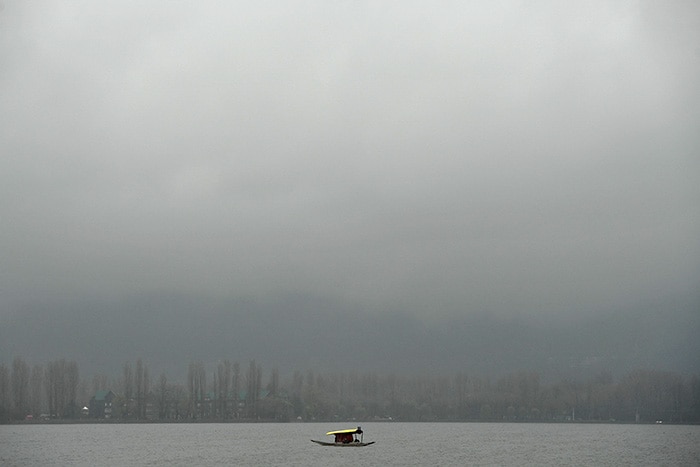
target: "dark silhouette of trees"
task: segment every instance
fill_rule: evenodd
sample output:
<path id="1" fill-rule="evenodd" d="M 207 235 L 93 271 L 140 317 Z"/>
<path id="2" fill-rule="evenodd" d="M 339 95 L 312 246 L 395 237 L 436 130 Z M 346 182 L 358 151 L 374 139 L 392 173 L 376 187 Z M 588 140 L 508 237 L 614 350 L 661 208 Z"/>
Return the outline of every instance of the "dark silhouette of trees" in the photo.
<path id="1" fill-rule="evenodd" d="M 123 398 L 121 412 L 121 416 L 127 418 L 131 416 L 132 412 L 134 385 L 134 379 L 133 370 L 129 361 L 123 364 Z"/>
<path id="2" fill-rule="evenodd" d="M 260 366 L 256 364 L 255 360 L 251 360 L 249 364 L 249 368 L 246 374 L 246 396 L 245 403 L 247 418 L 252 419 L 256 419 L 258 415 L 257 412 L 257 406 L 260 394 L 262 375 L 262 370 Z"/>
<path id="3" fill-rule="evenodd" d="M 615 408 L 615 412 L 620 419 L 629 419 L 633 417 L 635 421 L 647 422 L 657 420 L 662 420 L 670 422 L 682 422 L 690 418 L 690 407 L 692 406 L 691 387 L 684 383 L 680 375 L 668 372 L 641 370 L 636 370 L 625 376 L 617 386 L 618 396 L 618 403 Z"/>
<path id="4" fill-rule="evenodd" d="M 207 404 L 205 404 L 206 386 L 206 372 L 203 362 L 199 362 L 195 363 L 190 363 L 188 371 L 189 410 L 189 418 L 204 418 L 208 415 Z"/>
<path id="5" fill-rule="evenodd" d="M 44 381 L 44 370 L 42 366 L 37 364 L 33 366 L 30 379 L 30 412 L 35 418 L 40 416 L 43 412 L 44 408 L 44 393 L 43 389 Z"/>
<path id="6" fill-rule="evenodd" d="M 270 381 L 268 384 L 267 389 L 270 396 L 274 397 L 278 397 L 279 387 L 279 370 L 276 368 L 274 368 L 271 373 Z"/>
<path id="7" fill-rule="evenodd" d="M 67 407 L 65 414 L 66 417 L 74 418 L 78 416 L 80 408 L 77 402 L 78 387 L 80 382 L 78 367 L 76 362 L 72 361 L 67 363 L 65 370 Z"/>
<path id="8" fill-rule="evenodd" d="M 611 374 L 603 372 L 588 379 L 570 379 L 543 383 L 535 372 L 519 372 L 505 375 L 495 380 L 466 374 L 407 376 L 369 372 L 336 372 L 294 371 L 285 380 L 276 367 L 266 375 L 266 386 L 262 385 L 263 369 L 254 359 L 243 373 L 238 362 L 223 360 L 214 365 L 211 381 L 207 383 L 206 366 L 202 361 L 189 364 L 186 384 L 171 382 L 163 372 L 152 389 L 148 367 L 139 357 L 134 368 L 128 361 L 122 366 L 121 377 L 111 383 L 105 375 L 92 378 L 92 391 L 88 391 L 89 383 L 80 380 L 77 363 L 60 359 L 31 367 L 20 357 L 15 357 L 10 368 L 0 362 L 0 421 L 21 420 L 32 414 L 36 418 L 45 412 L 53 419 L 77 418 L 96 391 L 113 389 L 115 395 L 111 415 L 113 420 L 267 420 L 284 421 L 299 419 L 308 421 L 336 420 L 466 421 L 555 422 L 580 421 L 642 423 L 700 423 L 700 376 L 685 377 L 675 372 L 652 370 L 634 370 L 615 382 Z"/>
<path id="9" fill-rule="evenodd" d="M 147 397 L 149 393 L 150 385 L 150 380 L 148 367 L 144 365 L 141 358 L 139 358 L 136 363 L 135 384 L 135 403 L 136 419 L 145 419 L 147 410 Z"/>
<path id="10" fill-rule="evenodd" d="M 150 375 L 148 367 L 143 361 L 141 357 L 136 360 L 135 370 L 130 361 L 125 362 L 122 367 L 122 391 L 117 404 L 119 407 L 119 415 L 123 418 L 134 418 L 138 420 L 142 420 L 148 418 L 148 402 L 150 395 Z M 100 375 L 99 379 L 93 380 L 93 392 L 99 389 L 105 389 L 106 379 Z"/>
<path id="11" fill-rule="evenodd" d="M 13 416 L 16 418 L 24 418 L 25 415 L 29 414 L 29 386 L 30 372 L 29 367 L 26 362 L 19 357 L 15 357 L 12 365 L 11 382 L 13 397 Z"/>
<path id="12" fill-rule="evenodd" d="M 695 423 L 700 423 L 700 376 L 696 376 L 691 377 L 688 390 L 688 401 L 684 404 L 684 408 L 686 415 L 684 422 L 692 421 Z"/>
<path id="13" fill-rule="evenodd" d="M 165 373 L 161 373 L 159 378 L 158 389 L 158 417 L 161 421 L 166 418 L 168 413 L 168 404 L 169 400 L 168 384 L 167 377 Z"/>
<path id="14" fill-rule="evenodd" d="M 10 419 L 10 404 L 11 396 L 10 398 L 11 390 L 10 392 L 9 373 L 7 368 L 4 364 L 0 364 L 0 422 L 6 421 Z"/>
<path id="15" fill-rule="evenodd" d="M 240 418 L 239 408 L 239 404 L 241 389 L 241 379 L 240 366 L 237 361 L 233 364 L 232 387 L 232 395 L 234 407 L 234 414 L 235 418 Z"/>
<path id="16" fill-rule="evenodd" d="M 53 418 L 72 418 L 78 416 L 78 408 L 76 399 L 79 380 L 78 366 L 75 361 L 67 362 L 65 359 L 55 360 L 49 363 L 45 371 L 45 387 L 47 396 L 49 416 Z"/>
<path id="17" fill-rule="evenodd" d="M 217 407 L 216 411 L 219 419 L 229 419 L 231 415 L 229 408 L 232 400 L 235 400 L 231 392 L 232 365 L 230 361 L 224 360 L 223 362 L 219 362 L 217 366 L 217 370 L 214 376 L 215 397 L 217 402 L 216 407 Z"/>

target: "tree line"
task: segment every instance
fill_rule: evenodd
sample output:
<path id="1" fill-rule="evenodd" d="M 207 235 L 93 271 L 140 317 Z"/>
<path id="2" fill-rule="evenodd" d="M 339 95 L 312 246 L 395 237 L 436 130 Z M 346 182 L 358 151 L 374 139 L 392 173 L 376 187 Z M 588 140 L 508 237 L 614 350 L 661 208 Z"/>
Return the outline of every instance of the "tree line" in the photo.
<path id="1" fill-rule="evenodd" d="M 186 382 L 172 381 L 163 372 L 153 381 L 147 364 L 140 360 L 124 363 L 118 376 L 95 375 L 90 379 L 80 378 L 77 362 L 61 359 L 31 366 L 20 357 L 15 357 L 10 367 L 0 363 L 0 421 L 5 423 L 19 420 L 108 418 L 117 421 L 145 420 L 156 421 L 342 421 L 346 420 L 551 422 L 555 421 L 700 423 L 700 379 L 697 375 L 686 377 L 674 372 L 651 370 L 634 370 L 616 381 L 607 372 L 585 380 L 566 379 L 544 384 L 536 372 L 520 372 L 493 379 L 459 373 L 440 376 L 419 375 L 405 376 L 372 372 L 333 372 L 295 371 L 283 380 L 276 368 L 265 374 L 254 359 L 244 368 L 236 361 L 223 360 L 208 367 L 202 361 L 188 363 Z"/>

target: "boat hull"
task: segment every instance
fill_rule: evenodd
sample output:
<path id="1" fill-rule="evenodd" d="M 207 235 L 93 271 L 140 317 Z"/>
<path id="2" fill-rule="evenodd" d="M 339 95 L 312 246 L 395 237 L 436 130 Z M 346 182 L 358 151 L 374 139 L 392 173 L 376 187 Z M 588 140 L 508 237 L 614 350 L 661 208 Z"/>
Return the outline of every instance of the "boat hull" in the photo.
<path id="1" fill-rule="evenodd" d="M 374 441 L 365 443 L 365 442 L 340 443 L 330 442 L 326 442 L 312 439 L 311 441 L 322 446 L 346 447 L 363 447 L 368 446 L 374 444 Z"/>

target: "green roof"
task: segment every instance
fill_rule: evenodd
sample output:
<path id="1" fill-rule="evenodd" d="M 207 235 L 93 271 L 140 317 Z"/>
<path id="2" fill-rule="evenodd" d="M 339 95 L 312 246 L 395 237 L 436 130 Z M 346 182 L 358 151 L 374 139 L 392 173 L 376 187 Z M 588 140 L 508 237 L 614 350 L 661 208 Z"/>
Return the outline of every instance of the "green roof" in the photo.
<path id="1" fill-rule="evenodd" d="M 113 391 L 110 390 L 100 390 L 95 393 L 94 399 L 97 401 L 102 401 L 106 400 L 107 396 Z"/>

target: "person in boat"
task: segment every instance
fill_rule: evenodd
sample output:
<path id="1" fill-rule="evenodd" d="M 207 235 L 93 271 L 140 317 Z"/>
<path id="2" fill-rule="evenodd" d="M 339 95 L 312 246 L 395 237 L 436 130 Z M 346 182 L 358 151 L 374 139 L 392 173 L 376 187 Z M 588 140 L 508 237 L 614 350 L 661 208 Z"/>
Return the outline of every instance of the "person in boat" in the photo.
<path id="1" fill-rule="evenodd" d="M 338 433 L 336 434 L 335 435 L 335 443 L 339 443 L 346 444 L 352 443 L 354 439 L 352 434 L 350 433 Z"/>

